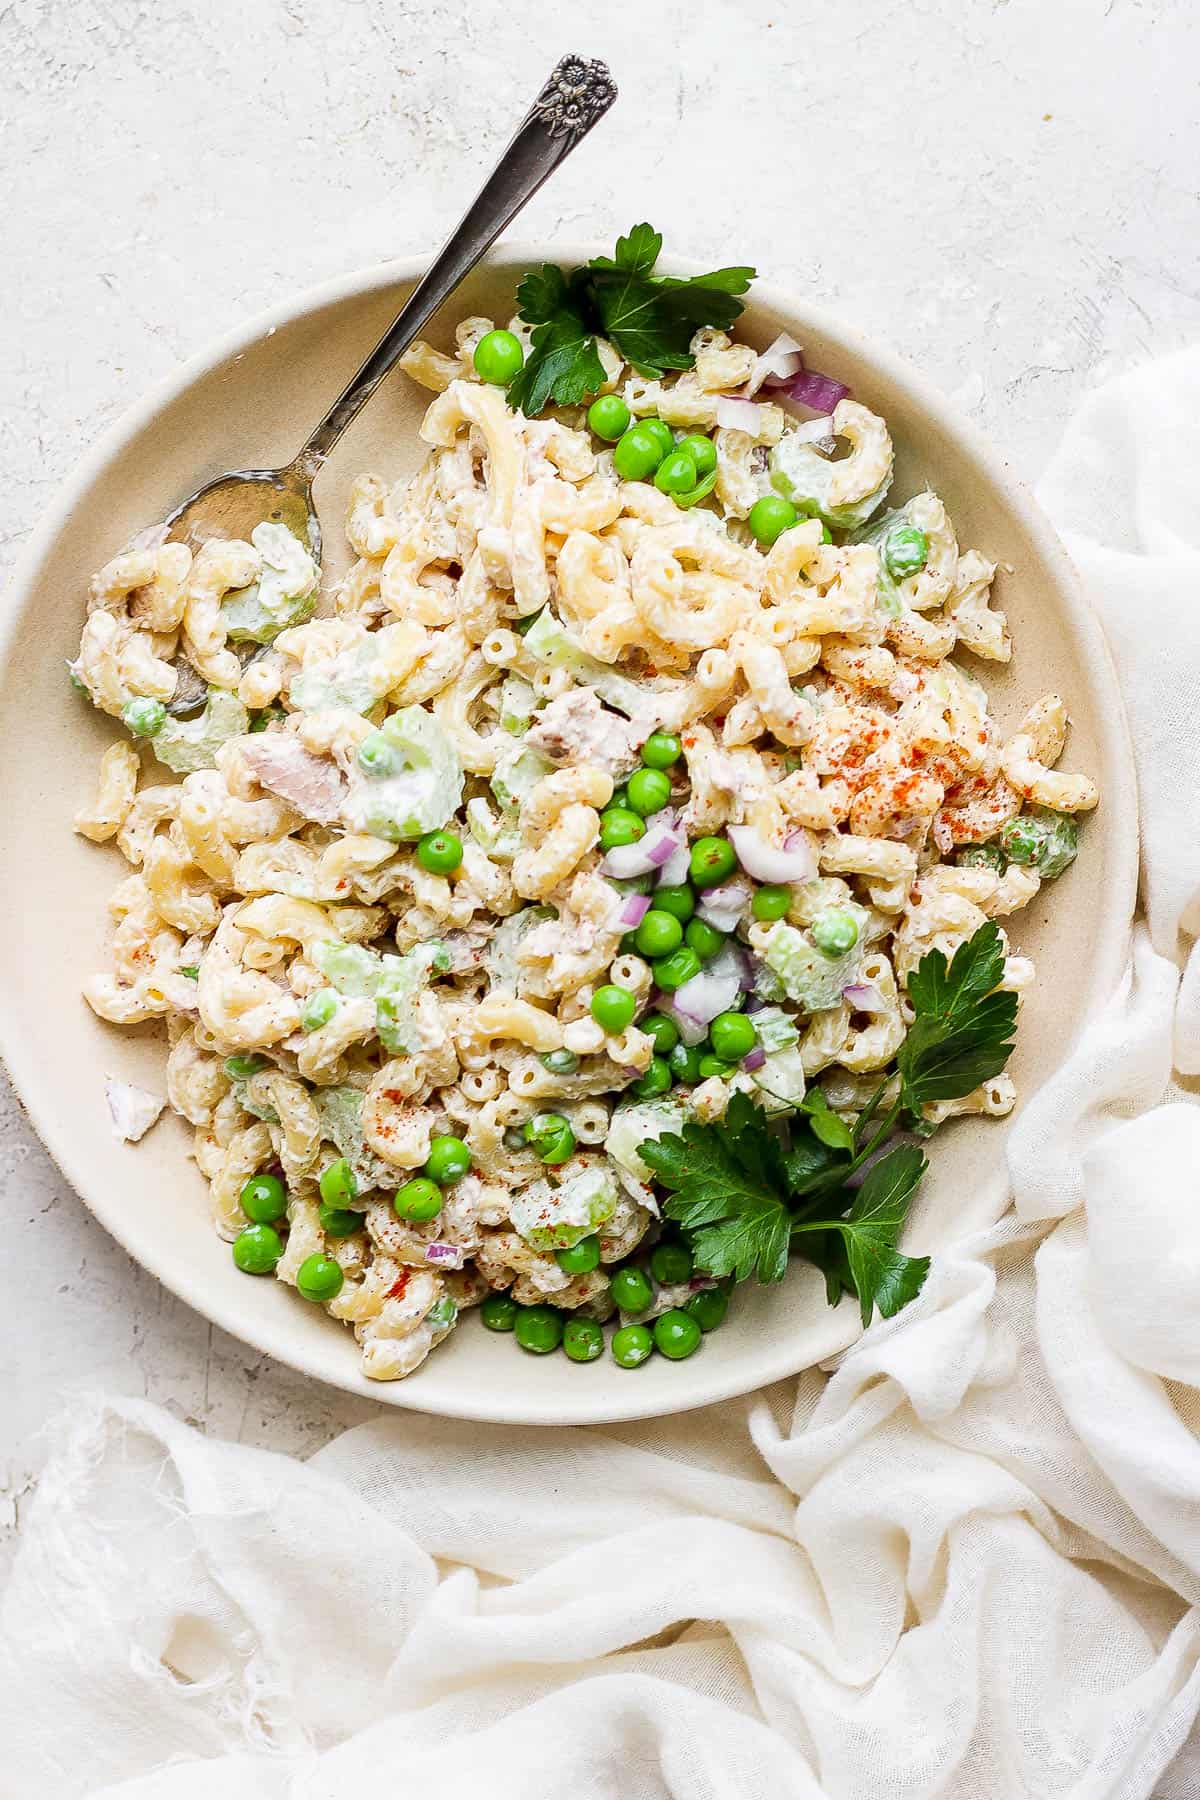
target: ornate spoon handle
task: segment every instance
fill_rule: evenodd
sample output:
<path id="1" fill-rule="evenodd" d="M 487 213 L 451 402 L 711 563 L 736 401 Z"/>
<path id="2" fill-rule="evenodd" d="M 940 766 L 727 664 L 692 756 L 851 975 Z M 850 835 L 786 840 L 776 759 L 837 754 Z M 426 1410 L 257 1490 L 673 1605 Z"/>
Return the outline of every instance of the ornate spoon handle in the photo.
<path id="1" fill-rule="evenodd" d="M 392 325 L 307 440 L 294 463 L 310 479 L 352 420 L 429 319 L 532 196 L 611 106 L 618 93 L 605 63 L 568 54 L 556 66 L 481 190 L 409 297 Z"/>

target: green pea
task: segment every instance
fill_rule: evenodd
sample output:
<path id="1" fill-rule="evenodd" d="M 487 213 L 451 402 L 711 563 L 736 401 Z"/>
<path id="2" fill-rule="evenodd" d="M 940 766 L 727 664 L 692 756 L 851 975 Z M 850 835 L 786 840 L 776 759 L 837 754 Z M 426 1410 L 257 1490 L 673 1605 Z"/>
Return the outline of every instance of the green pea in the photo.
<path id="1" fill-rule="evenodd" d="M 681 1043 L 674 1047 L 668 1056 L 668 1066 L 678 1082 L 687 1085 L 695 1085 L 700 1078 L 700 1065 L 702 1058 L 702 1052 L 698 1046 L 688 1046 Z"/>
<path id="2" fill-rule="evenodd" d="M 718 885 L 737 867 L 737 858 L 732 846 L 727 840 L 707 835 L 696 840 L 691 849 L 689 867 L 691 881 L 696 887 L 706 888 Z"/>
<path id="3" fill-rule="evenodd" d="M 507 1332 L 513 1330 L 519 1310 L 518 1303 L 506 1292 L 491 1292 L 481 1301 L 480 1314 L 484 1327 L 493 1332 Z"/>
<path id="4" fill-rule="evenodd" d="M 655 1346 L 661 1354 L 672 1360 L 682 1360 L 692 1355 L 700 1345 L 702 1334 L 700 1324 L 683 1309 L 669 1309 L 658 1316 L 653 1323 L 653 1334 Z"/>
<path id="5" fill-rule="evenodd" d="M 811 935 L 814 943 L 826 956 L 835 957 L 848 953 L 858 941 L 859 927 L 855 916 L 844 908 L 830 907 L 817 916 L 811 927 Z"/>
<path id="6" fill-rule="evenodd" d="M 277 1176 L 269 1173 L 260 1173 L 249 1178 L 241 1190 L 240 1199 L 241 1208 L 248 1218 L 259 1224 L 273 1223 L 285 1215 L 287 1206 L 286 1193 L 283 1183 Z"/>
<path id="7" fill-rule="evenodd" d="M 600 815 L 600 846 L 605 851 L 637 842 L 645 833 L 645 822 L 635 811 L 626 808 L 610 807 Z"/>
<path id="8" fill-rule="evenodd" d="M 301 1002 L 300 1013 L 300 1025 L 305 1032 L 311 1032 L 323 1026 L 331 1020 L 337 1010 L 338 1000 L 335 991 L 331 988 L 324 988 L 309 995 Z"/>
<path id="9" fill-rule="evenodd" d="M 758 1037 L 752 1021 L 743 1014 L 728 1010 L 714 1018 L 710 1026 L 710 1039 L 714 1055 L 728 1063 L 737 1062 L 757 1045 Z"/>
<path id="10" fill-rule="evenodd" d="M 578 1056 L 570 1050 L 564 1048 L 545 1053 L 539 1059 L 546 1070 L 554 1075 L 567 1076 L 573 1075 L 578 1070 L 579 1062 Z"/>
<path id="11" fill-rule="evenodd" d="M 687 943 L 702 961 L 708 961 L 718 953 L 726 942 L 725 935 L 700 918 L 693 918 L 687 925 L 685 935 Z"/>
<path id="12" fill-rule="evenodd" d="M 676 449 L 664 457 L 654 476 L 655 486 L 663 493 L 671 495 L 688 493 L 697 483 L 697 472 L 695 464 L 686 451 Z"/>
<path id="13" fill-rule="evenodd" d="M 561 1314 L 552 1307 L 545 1305 L 536 1305 L 522 1308 L 517 1315 L 514 1326 L 516 1339 L 522 1349 L 532 1354 L 541 1355 L 549 1354 L 558 1349 L 562 1341 L 564 1326 Z"/>
<path id="14" fill-rule="evenodd" d="M 598 1235 L 590 1235 L 574 1245 L 556 1251 L 556 1259 L 561 1269 L 572 1276 L 590 1272 L 598 1266 L 600 1261 L 600 1243 Z"/>
<path id="15" fill-rule="evenodd" d="M 666 422 L 656 417 L 650 417 L 641 421 L 642 427 L 655 437 L 663 457 L 672 453 L 676 447 L 673 433 Z"/>
<path id="16" fill-rule="evenodd" d="M 627 990 L 608 983 L 596 989 L 590 1003 L 591 1016 L 604 1030 L 607 1035 L 619 1035 L 631 1024 L 636 1010 L 636 999 Z"/>
<path id="17" fill-rule="evenodd" d="M 426 1177 L 443 1187 L 457 1182 L 467 1174 L 471 1166 L 471 1154 L 466 1144 L 456 1136 L 450 1135 L 433 1136 L 429 1155 L 422 1171 Z"/>
<path id="18" fill-rule="evenodd" d="M 303 1298 L 315 1303 L 324 1303 L 336 1297 L 343 1284 L 344 1278 L 343 1271 L 336 1261 L 322 1254 L 314 1254 L 305 1259 L 300 1265 L 296 1277 L 297 1290 Z"/>
<path id="19" fill-rule="evenodd" d="M 700 1290 L 690 1296 L 683 1309 L 695 1319 L 704 1334 L 715 1329 L 723 1322 L 728 1310 L 729 1298 L 727 1291 L 720 1287 Z"/>
<path id="20" fill-rule="evenodd" d="M 683 943 L 684 929 L 679 920 L 670 913 L 652 907 L 644 916 L 634 935 L 639 955 L 652 959 L 669 954 Z"/>
<path id="21" fill-rule="evenodd" d="M 495 328 L 480 339 L 473 354 L 473 361 L 476 372 L 484 382 L 501 387 L 507 387 L 524 364 L 524 352 L 520 341 L 511 331 Z"/>
<path id="22" fill-rule="evenodd" d="M 791 904 L 792 892 L 790 886 L 766 884 L 757 888 L 752 901 L 752 912 L 754 919 L 762 921 L 775 921 L 785 917 Z"/>
<path id="23" fill-rule="evenodd" d="M 424 1322 L 434 1330 L 445 1333 L 457 1322 L 458 1308 L 451 1296 L 443 1294 L 426 1313 Z"/>
<path id="24" fill-rule="evenodd" d="M 640 1022 L 639 1029 L 653 1041 L 655 1054 L 666 1057 L 679 1044 L 679 1032 L 674 1022 L 661 1013 L 654 1013 L 649 1015 Z"/>
<path id="25" fill-rule="evenodd" d="M 614 452 L 614 465 L 619 476 L 627 480 L 645 480 L 652 476 L 665 454 L 656 433 L 648 429 L 649 421 L 642 421 L 629 427 L 616 444 Z"/>
<path id="26" fill-rule="evenodd" d="M 653 1288 L 645 1273 L 639 1268 L 628 1264 L 616 1271 L 611 1280 L 610 1289 L 613 1302 L 623 1312 L 635 1314 L 644 1312 L 653 1302 Z"/>
<path id="27" fill-rule="evenodd" d="M 955 863 L 961 867 L 981 867 L 1001 875 L 1005 872 L 1007 860 L 1003 851 L 994 841 L 964 846 L 957 851 L 954 858 Z"/>
<path id="28" fill-rule="evenodd" d="M 396 774 L 401 766 L 400 752 L 381 732 L 375 731 L 360 743 L 356 752 L 356 759 L 365 773 L 372 777 L 382 778 Z"/>
<path id="29" fill-rule="evenodd" d="M 653 1099 L 669 1091 L 673 1084 L 673 1079 L 668 1062 L 662 1056 L 652 1056 L 650 1063 L 645 1071 L 632 1085 L 632 1092 L 640 1099 Z"/>
<path id="30" fill-rule="evenodd" d="M 609 804 L 610 809 L 628 809 L 628 798 L 626 786 L 620 785 L 614 788 Z"/>
<path id="31" fill-rule="evenodd" d="M 701 1080 L 707 1080 L 713 1078 L 727 1079 L 736 1072 L 736 1066 L 713 1055 L 705 1055 L 700 1058 L 698 1067 Z"/>
<path id="32" fill-rule="evenodd" d="M 677 1243 L 662 1243 L 653 1250 L 650 1259 L 650 1267 L 655 1280 L 662 1286 L 676 1286 L 690 1280 L 693 1269 L 693 1257 L 685 1245 Z"/>
<path id="33" fill-rule="evenodd" d="M 635 931 L 628 931 L 622 935 L 619 941 L 619 950 L 622 955 L 638 955 Z"/>
<path id="34" fill-rule="evenodd" d="M 166 708 L 159 700 L 135 696 L 122 708 L 121 717 L 123 722 L 133 735 L 140 737 L 154 737 L 162 728 L 166 719 Z"/>
<path id="35" fill-rule="evenodd" d="M 696 904 L 695 897 L 690 887 L 686 886 L 660 887 L 655 891 L 653 904 L 655 909 L 669 913 L 684 923 L 693 916 Z"/>
<path id="36" fill-rule="evenodd" d="M 267 1066 L 267 1059 L 257 1054 L 252 1053 L 243 1055 L 233 1055 L 225 1059 L 223 1066 L 226 1074 L 233 1081 L 247 1080 Z"/>
<path id="37" fill-rule="evenodd" d="M 628 797 L 630 810 L 644 817 L 660 811 L 669 801 L 671 789 L 670 777 L 661 770 L 650 768 L 639 768 L 628 779 Z"/>
<path id="38" fill-rule="evenodd" d="M 417 859 L 421 866 L 431 873 L 445 875 L 457 869 L 463 861 L 463 847 L 460 838 L 452 831 L 441 830 L 425 834 L 418 842 L 416 852 Z"/>
<path id="39" fill-rule="evenodd" d="M 589 407 L 587 417 L 588 425 L 594 434 L 607 442 L 616 442 L 629 427 L 631 417 L 628 406 L 620 396 L 614 393 L 599 395 Z"/>
<path id="40" fill-rule="evenodd" d="M 318 1210 L 320 1224 L 327 1235 L 337 1238 L 343 1238 L 351 1235 L 364 1225 L 364 1217 L 362 1213 L 330 1205 L 322 1201 Z"/>
<path id="41" fill-rule="evenodd" d="M 536 1115 L 524 1127 L 525 1138 L 542 1161 L 550 1167 L 567 1162 L 574 1153 L 576 1142 L 574 1131 L 568 1119 L 562 1114 L 549 1112 Z"/>
<path id="42" fill-rule="evenodd" d="M 902 525 L 894 528 L 888 535 L 885 541 L 883 556 L 886 571 L 895 580 L 902 580 L 917 574 L 925 567 L 929 552 L 929 542 L 926 533 L 918 527 L 911 525 Z"/>
<path id="43" fill-rule="evenodd" d="M 791 502 L 779 495 L 765 495 L 755 502 L 748 516 L 747 523 L 754 538 L 765 547 L 773 545 L 784 532 L 796 525 L 798 518 L 797 510 Z"/>
<path id="44" fill-rule="evenodd" d="M 585 1363 L 598 1359 L 602 1355 L 604 1347 L 604 1335 L 601 1326 L 594 1320 L 586 1318 L 573 1318 L 565 1325 L 562 1343 L 565 1354 L 572 1362 Z"/>
<path id="45" fill-rule="evenodd" d="M 356 1197 L 358 1192 L 357 1180 L 348 1162 L 342 1157 L 330 1163 L 321 1173 L 318 1184 L 321 1198 L 328 1205 L 337 1206 L 346 1200 Z"/>
<path id="46" fill-rule="evenodd" d="M 712 440 L 701 434 L 689 434 L 680 440 L 676 447 L 677 451 L 688 454 L 693 462 L 697 478 L 703 478 L 713 472 L 717 466 L 717 450 Z"/>
<path id="47" fill-rule="evenodd" d="M 700 958 L 690 946 L 683 945 L 668 956 L 658 960 L 652 966 L 653 976 L 658 987 L 664 991 L 673 991 L 683 986 L 701 971 Z"/>
<path id="48" fill-rule="evenodd" d="M 394 1197 L 393 1206 L 398 1217 L 411 1223 L 426 1223 L 440 1212 L 443 1202 L 443 1197 L 436 1183 L 424 1176 L 411 1179 L 400 1187 Z"/>
<path id="49" fill-rule="evenodd" d="M 232 1252 L 234 1262 L 241 1271 L 249 1274 L 260 1275 L 272 1273 L 283 1254 L 283 1242 L 273 1226 L 267 1223 L 255 1223 L 244 1228 L 233 1241 Z"/>
<path id="50" fill-rule="evenodd" d="M 651 1331 L 644 1325 L 633 1324 L 620 1328 L 614 1333 L 611 1343 L 611 1354 L 620 1367 L 632 1369 L 643 1365 L 653 1353 L 654 1339 Z"/>
<path id="51" fill-rule="evenodd" d="M 642 761 L 646 767 L 658 770 L 667 770 L 678 760 L 682 753 L 681 739 L 676 734 L 656 732 L 650 735 L 642 746 L 641 753 Z"/>

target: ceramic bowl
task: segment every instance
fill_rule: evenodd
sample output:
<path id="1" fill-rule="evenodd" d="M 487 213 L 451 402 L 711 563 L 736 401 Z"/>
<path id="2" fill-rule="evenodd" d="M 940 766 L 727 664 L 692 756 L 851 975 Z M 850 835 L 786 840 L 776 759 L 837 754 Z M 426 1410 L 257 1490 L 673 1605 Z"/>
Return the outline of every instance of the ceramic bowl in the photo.
<path id="1" fill-rule="evenodd" d="M 0 894 L 0 1046 L 33 1123 L 67 1178 L 115 1239 L 174 1292 L 228 1332 L 313 1377 L 384 1403 L 479 1420 L 580 1424 L 670 1413 L 741 1393 L 814 1364 L 848 1346 L 859 1330 L 852 1305 L 829 1310 L 818 1274 L 798 1264 L 778 1288 L 741 1287 L 725 1324 L 686 1365 L 655 1358 L 638 1371 L 529 1356 L 470 1317 L 412 1378 L 387 1385 L 364 1380 L 352 1334 L 279 1282 L 242 1276 L 210 1224 L 203 1180 L 188 1156 L 190 1129 L 168 1114 L 137 1148 L 113 1141 L 103 1091 L 109 1075 L 162 1092 L 164 1043 L 157 1027 L 118 1030 L 98 1020 L 78 995 L 86 974 L 107 967 L 108 899 L 126 869 L 115 848 L 90 845 L 70 829 L 114 726 L 71 690 L 63 664 L 76 651 L 88 577 L 141 527 L 161 518 L 203 479 L 231 467 L 284 463 L 394 315 L 423 265 L 412 259 L 371 269 L 307 292 L 183 366 L 123 419 L 83 461 L 32 541 L 7 598 L 0 655 L 0 766 L 9 872 Z M 760 348 L 784 328 L 803 343 L 811 365 L 835 374 L 888 420 L 897 449 L 895 498 L 931 485 L 943 496 L 963 546 L 976 546 L 1003 566 L 995 588 L 1015 635 L 1011 666 L 981 665 L 1000 723 L 1010 726 L 1030 699 L 1053 686 L 1067 696 L 1073 722 L 1067 760 L 1099 779 L 1104 803 L 1086 824 L 1077 864 L 1010 924 L 1016 947 L 1036 959 L 1039 980 L 1025 1004 L 1012 1073 L 1026 1096 L 1063 1060 L 1087 1016 L 1119 977 L 1133 900 L 1136 856 L 1135 787 L 1119 695 L 1101 629 L 1047 520 L 1006 466 L 915 372 L 857 337 L 806 301 L 758 282 L 740 329 Z M 931 1249 L 998 1217 L 1007 1202 L 1004 1124 L 963 1120 L 937 1138 L 907 1245 Z M 330 577 L 344 568 L 343 503 L 352 475 L 366 468 L 394 479 L 420 460 L 416 429 L 430 396 L 396 371 L 349 431 L 316 484 Z M 449 345 L 454 320 L 472 313 L 507 319 L 518 274 L 533 261 L 583 261 L 587 247 L 506 247 L 472 275 L 427 335 Z"/>

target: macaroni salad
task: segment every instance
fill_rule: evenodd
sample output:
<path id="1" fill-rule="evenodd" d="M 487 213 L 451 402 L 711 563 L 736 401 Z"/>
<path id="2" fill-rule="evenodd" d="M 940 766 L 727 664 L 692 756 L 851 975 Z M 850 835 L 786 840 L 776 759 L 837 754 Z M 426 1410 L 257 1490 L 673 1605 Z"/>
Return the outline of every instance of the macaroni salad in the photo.
<path id="1" fill-rule="evenodd" d="M 509 406 L 505 389 L 529 352 L 530 326 L 467 318 L 450 354 L 418 342 L 401 366 L 433 395 L 419 432 L 428 455 L 411 480 L 364 473 L 351 486 L 345 531 L 357 561 L 329 593 L 303 543 L 269 522 L 249 542 L 140 540 L 94 577 L 73 680 L 123 727 L 75 829 L 117 847 L 129 868 L 112 895 L 112 967 L 86 982 L 87 1004 L 113 1025 L 164 1020 L 168 1102 L 191 1125 L 217 1228 L 247 1273 L 271 1273 L 354 1330 L 366 1375 L 383 1381 L 411 1374 L 472 1305 L 528 1349 L 593 1360 L 615 1313 L 617 1362 L 689 1354 L 724 1313 L 729 1285 L 670 1223 L 641 1147 L 686 1123 L 719 1123 L 739 1091 L 778 1121 L 817 1096 L 824 1117 L 851 1122 L 890 1081 L 914 1015 L 907 984 L 922 961 L 1027 905 L 1075 856 L 1075 818 L 1099 799 L 1088 777 L 1061 769 L 1068 715 L 1058 694 L 1036 696 L 1013 735 L 998 732 L 979 670 L 1012 654 L 987 555 L 961 546 L 941 500 L 928 490 L 888 507 L 894 451 L 886 422 L 845 390 L 816 418 L 792 397 L 800 349 L 784 338 L 762 354 L 711 325 L 691 336 L 687 368 L 647 376 L 601 339 L 602 388 L 533 418 Z M 1003 1073 L 921 1111 L 924 1129 L 958 1113 L 1006 1115 L 1015 1091 Z M 1002 991 L 1022 992 L 1034 970 L 1003 941 Z M 114 1105 L 137 1136 L 158 1110 L 124 1089 Z"/>

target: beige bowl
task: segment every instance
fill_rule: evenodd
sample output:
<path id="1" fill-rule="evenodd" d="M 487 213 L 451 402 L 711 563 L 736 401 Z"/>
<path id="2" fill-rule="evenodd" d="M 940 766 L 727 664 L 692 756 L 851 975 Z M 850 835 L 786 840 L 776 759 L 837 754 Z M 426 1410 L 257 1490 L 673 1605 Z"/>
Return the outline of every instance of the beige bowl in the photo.
<path id="1" fill-rule="evenodd" d="M 37 1130 L 74 1188 L 127 1251 L 197 1310 L 246 1342 L 317 1378 L 389 1404 L 473 1419 L 541 1423 L 598 1422 L 670 1413 L 743 1392 L 816 1363 L 854 1341 L 858 1316 L 849 1304 L 830 1312 L 817 1273 L 798 1264 L 779 1288 L 742 1287 L 722 1328 L 685 1367 L 655 1357 L 638 1372 L 621 1371 L 607 1356 L 590 1367 L 528 1357 L 469 1318 L 411 1379 L 386 1385 L 363 1380 L 352 1334 L 278 1282 L 242 1276 L 210 1225 L 203 1182 L 187 1153 L 190 1131 L 170 1115 L 135 1149 L 113 1142 L 102 1088 L 107 1074 L 163 1092 L 163 1039 L 152 1026 L 122 1031 L 100 1022 L 78 996 L 85 975 L 107 966 L 108 898 L 126 868 L 116 851 L 73 836 L 71 817 L 93 786 L 96 761 L 114 729 L 68 686 L 63 662 L 76 651 L 88 577 L 138 529 L 163 516 L 203 479 L 231 467 L 284 463 L 396 312 L 422 266 L 412 259 L 344 278 L 301 296 L 185 365 L 121 421 L 84 460 L 27 551 L 4 610 L 0 703 L 2 805 L 9 851 L 0 930 L 0 1049 Z M 1052 686 L 1067 696 L 1074 722 L 1067 759 L 1098 777 L 1105 799 L 1085 830 L 1078 864 L 1011 925 L 1017 947 L 1036 958 L 1040 978 L 1024 1009 L 1013 1073 L 1026 1095 L 1050 1074 L 1120 972 L 1136 882 L 1136 792 L 1120 699 L 1102 631 L 1048 522 L 1003 464 L 914 372 L 864 344 L 814 307 L 758 283 L 742 327 L 760 348 L 784 327 L 804 344 L 812 365 L 838 375 L 889 422 L 898 450 L 896 492 L 903 497 L 930 483 L 944 498 L 962 542 L 1005 564 L 996 589 L 1013 627 L 1017 654 L 1007 672 L 981 666 L 1001 722 L 1011 724 L 1026 702 Z M 910 1246 L 933 1248 L 997 1218 L 1007 1204 L 1004 1125 L 963 1121 L 939 1136 L 909 1236 Z M 343 500 L 352 474 L 367 468 L 393 478 L 417 461 L 416 427 L 429 396 L 396 373 L 355 424 L 317 483 L 329 574 L 344 567 Z M 507 319 L 518 272 L 538 260 L 583 261 L 589 249 L 505 249 L 470 277 L 430 336 L 449 344 L 454 320 L 472 313 Z"/>

